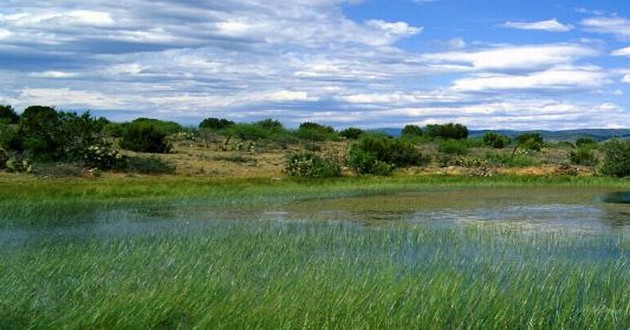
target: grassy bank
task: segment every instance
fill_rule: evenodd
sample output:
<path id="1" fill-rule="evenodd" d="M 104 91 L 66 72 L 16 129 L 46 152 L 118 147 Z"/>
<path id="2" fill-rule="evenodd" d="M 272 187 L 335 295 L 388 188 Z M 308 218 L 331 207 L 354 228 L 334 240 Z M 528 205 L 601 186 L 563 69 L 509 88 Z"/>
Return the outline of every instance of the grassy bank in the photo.
<path id="1" fill-rule="evenodd" d="M 253 206 L 316 198 L 329 198 L 371 195 L 382 193 L 420 189 L 425 190 L 476 187 L 565 187 L 573 189 L 583 187 L 613 187 L 621 189 L 630 189 L 630 181 L 604 177 L 572 177 L 512 176 L 477 177 L 459 176 L 405 176 L 383 177 L 353 177 L 329 179 L 310 179 L 228 178 L 165 176 L 111 177 L 96 179 L 66 178 L 39 178 L 17 175 L 4 175 L 0 180 L 0 227 L 4 227 L 25 224 L 54 224 L 72 221 L 87 221 L 92 212 L 109 209 L 113 207 L 149 208 L 158 205 L 163 207 L 192 206 L 198 205 L 212 207 Z"/>
<path id="2" fill-rule="evenodd" d="M 420 227 L 396 228 L 374 228 L 342 223 L 227 222 L 205 227 L 187 227 L 135 236 L 65 238 L 59 236 L 20 245 L 5 243 L 0 258 L 0 290 L 4 293 L 0 303 L 0 329 L 44 328 L 301 328 L 475 328 L 479 329 L 534 328 L 565 328 L 618 329 L 627 328 L 630 315 L 630 273 L 627 242 L 621 237 L 544 234 L 525 235 L 514 231 L 467 228 L 459 230 L 432 230 Z"/>

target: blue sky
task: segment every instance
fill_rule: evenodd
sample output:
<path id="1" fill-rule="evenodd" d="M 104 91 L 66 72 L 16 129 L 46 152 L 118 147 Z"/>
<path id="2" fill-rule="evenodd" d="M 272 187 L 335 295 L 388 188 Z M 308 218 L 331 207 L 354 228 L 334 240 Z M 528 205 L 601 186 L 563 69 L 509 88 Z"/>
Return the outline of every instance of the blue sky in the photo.
<path id="1" fill-rule="evenodd" d="M 50 105 L 63 110 L 89 111 L 118 121 L 144 116 L 195 124 L 208 116 L 247 122 L 268 118 L 280 119 L 290 128 L 308 120 L 340 127 L 401 127 L 408 124 L 459 122 L 473 129 L 517 129 L 630 128 L 630 0 L 595 1 L 415 0 L 237 0 L 163 1 L 129 0 L 123 2 L 75 0 L 45 1 L 0 0 L 0 104 L 10 104 L 20 111 L 28 105 Z"/>

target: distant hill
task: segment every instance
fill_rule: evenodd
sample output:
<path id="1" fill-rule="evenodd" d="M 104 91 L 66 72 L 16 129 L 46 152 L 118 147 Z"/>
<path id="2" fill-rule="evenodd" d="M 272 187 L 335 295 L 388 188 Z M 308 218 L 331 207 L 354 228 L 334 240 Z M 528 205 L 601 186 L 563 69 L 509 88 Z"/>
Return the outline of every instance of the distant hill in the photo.
<path id="1" fill-rule="evenodd" d="M 526 131 L 504 130 L 469 130 L 469 137 L 475 138 L 483 136 L 485 133 L 490 131 L 508 136 L 512 138 L 523 133 L 539 133 L 546 141 L 574 141 L 578 138 L 583 137 L 591 138 L 597 141 L 604 141 L 614 137 L 630 138 L 630 129 L 580 129 L 576 130 L 567 130 L 559 131 L 537 130 Z M 384 133 L 398 138 L 401 134 L 401 128 L 381 128 L 372 130 L 372 131 Z"/>

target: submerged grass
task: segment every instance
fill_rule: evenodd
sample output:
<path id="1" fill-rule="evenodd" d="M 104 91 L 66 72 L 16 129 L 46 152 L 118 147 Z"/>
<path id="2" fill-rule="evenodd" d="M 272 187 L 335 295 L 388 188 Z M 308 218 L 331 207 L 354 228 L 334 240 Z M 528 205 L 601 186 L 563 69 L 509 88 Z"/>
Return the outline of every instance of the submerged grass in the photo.
<path id="1" fill-rule="evenodd" d="M 626 329 L 630 324 L 630 266 L 628 262 L 628 247 L 620 236 L 569 236 L 550 233 L 524 234 L 513 231 L 474 228 L 438 230 L 417 226 L 402 228 L 367 227 L 345 223 L 225 222 L 198 227 L 156 232 L 139 235 L 65 240 L 53 237 L 10 246 L 0 257 L 0 329 L 45 328 L 313 328 L 478 328 L 555 328 Z"/>
<path id="2" fill-rule="evenodd" d="M 106 210 L 115 207 L 149 208 L 158 205 L 184 206 L 189 205 L 222 206 L 260 205 L 316 198 L 332 198 L 368 195 L 416 189 L 447 189 L 455 187 L 525 187 L 548 186 L 577 188 L 582 187 L 616 187 L 626 189 L 630 188 L 630 180 L 599 177 L 557 177 L 499 176 L 487 178 L 448 176 L 355 177 L 328 179 L 280 179 L 258 178 L 236 179 L 169 176 L 112 177 L 94 180 L 76 179 L 38 179 L 21 176 L 5 176 L 0 179 L 0 228 L 14 226 L 38 224 L 42 225 L 81 221 L 88 221 L 91 213 Z"/>
<path id="3" fill-rule="evenodd" d="M 630 247 L 624 234 L 595 235 L 582 232 L 520 232 L 515 229 L 464 226 L 460 228 L 434 228 L 421 224 L 408 223 L 400 226 L 365 226 L 346 222 L 256 221 L 205 221 L 168 216 L 143 217 L 135 212 L 163 211 L 183 206 L 232 207 L 259 206 L 298 200 L 367 195 L 417 189 L 426 191 L 466 187 L 614 187 L 627 190 L 629 181 L 604 178 L 578 178 L 504 177 L 486 178 L 436 177 L 346 178 L 330 180 L 291 180 L 164 177 L 107 178 L 92 180 L 2 177 L 0 188 L 0 329 L 77 328 L 410 328 L 473 328 L 477 329 L 548 328 L 627 329 L 630 325 Z"/>

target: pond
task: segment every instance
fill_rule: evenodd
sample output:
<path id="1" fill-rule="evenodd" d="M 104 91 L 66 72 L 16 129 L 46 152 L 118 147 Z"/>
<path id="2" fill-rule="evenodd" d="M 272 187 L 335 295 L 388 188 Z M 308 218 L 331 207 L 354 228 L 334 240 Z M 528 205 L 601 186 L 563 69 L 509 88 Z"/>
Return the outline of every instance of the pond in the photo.
<path id="1" fill-rule="evenodd" d="M 329 199 L 311 199 L 279 204 L 254 207 L 222 208 L 211 208 L 201 205 L 189 206 L 156 206 L 146 209 L 113 209 L 105 211 L 97 211 L 85 216 L 91 218 L 69 225 L 0 229 L 0 244 L 17 246 L 26 241 L 37 241 L 41 239 L 112 238 L 167 232 L 198 231 L 234 221 L 315 222 L 343 222 L 368 226 L 425 226 L 432 229 L 447 228 L 462 228 L 468 226 L 510 228 L 520 231 L 546 231 L 577 232 L 589 234 L 608 234 L 621 235 L 624 239 L 630 237 L 630 204 L 626 204 L 628 193 L 607 189 L 573 188 L 441 188 L 427 190 L 407 191 L 366 196 Z"/>

